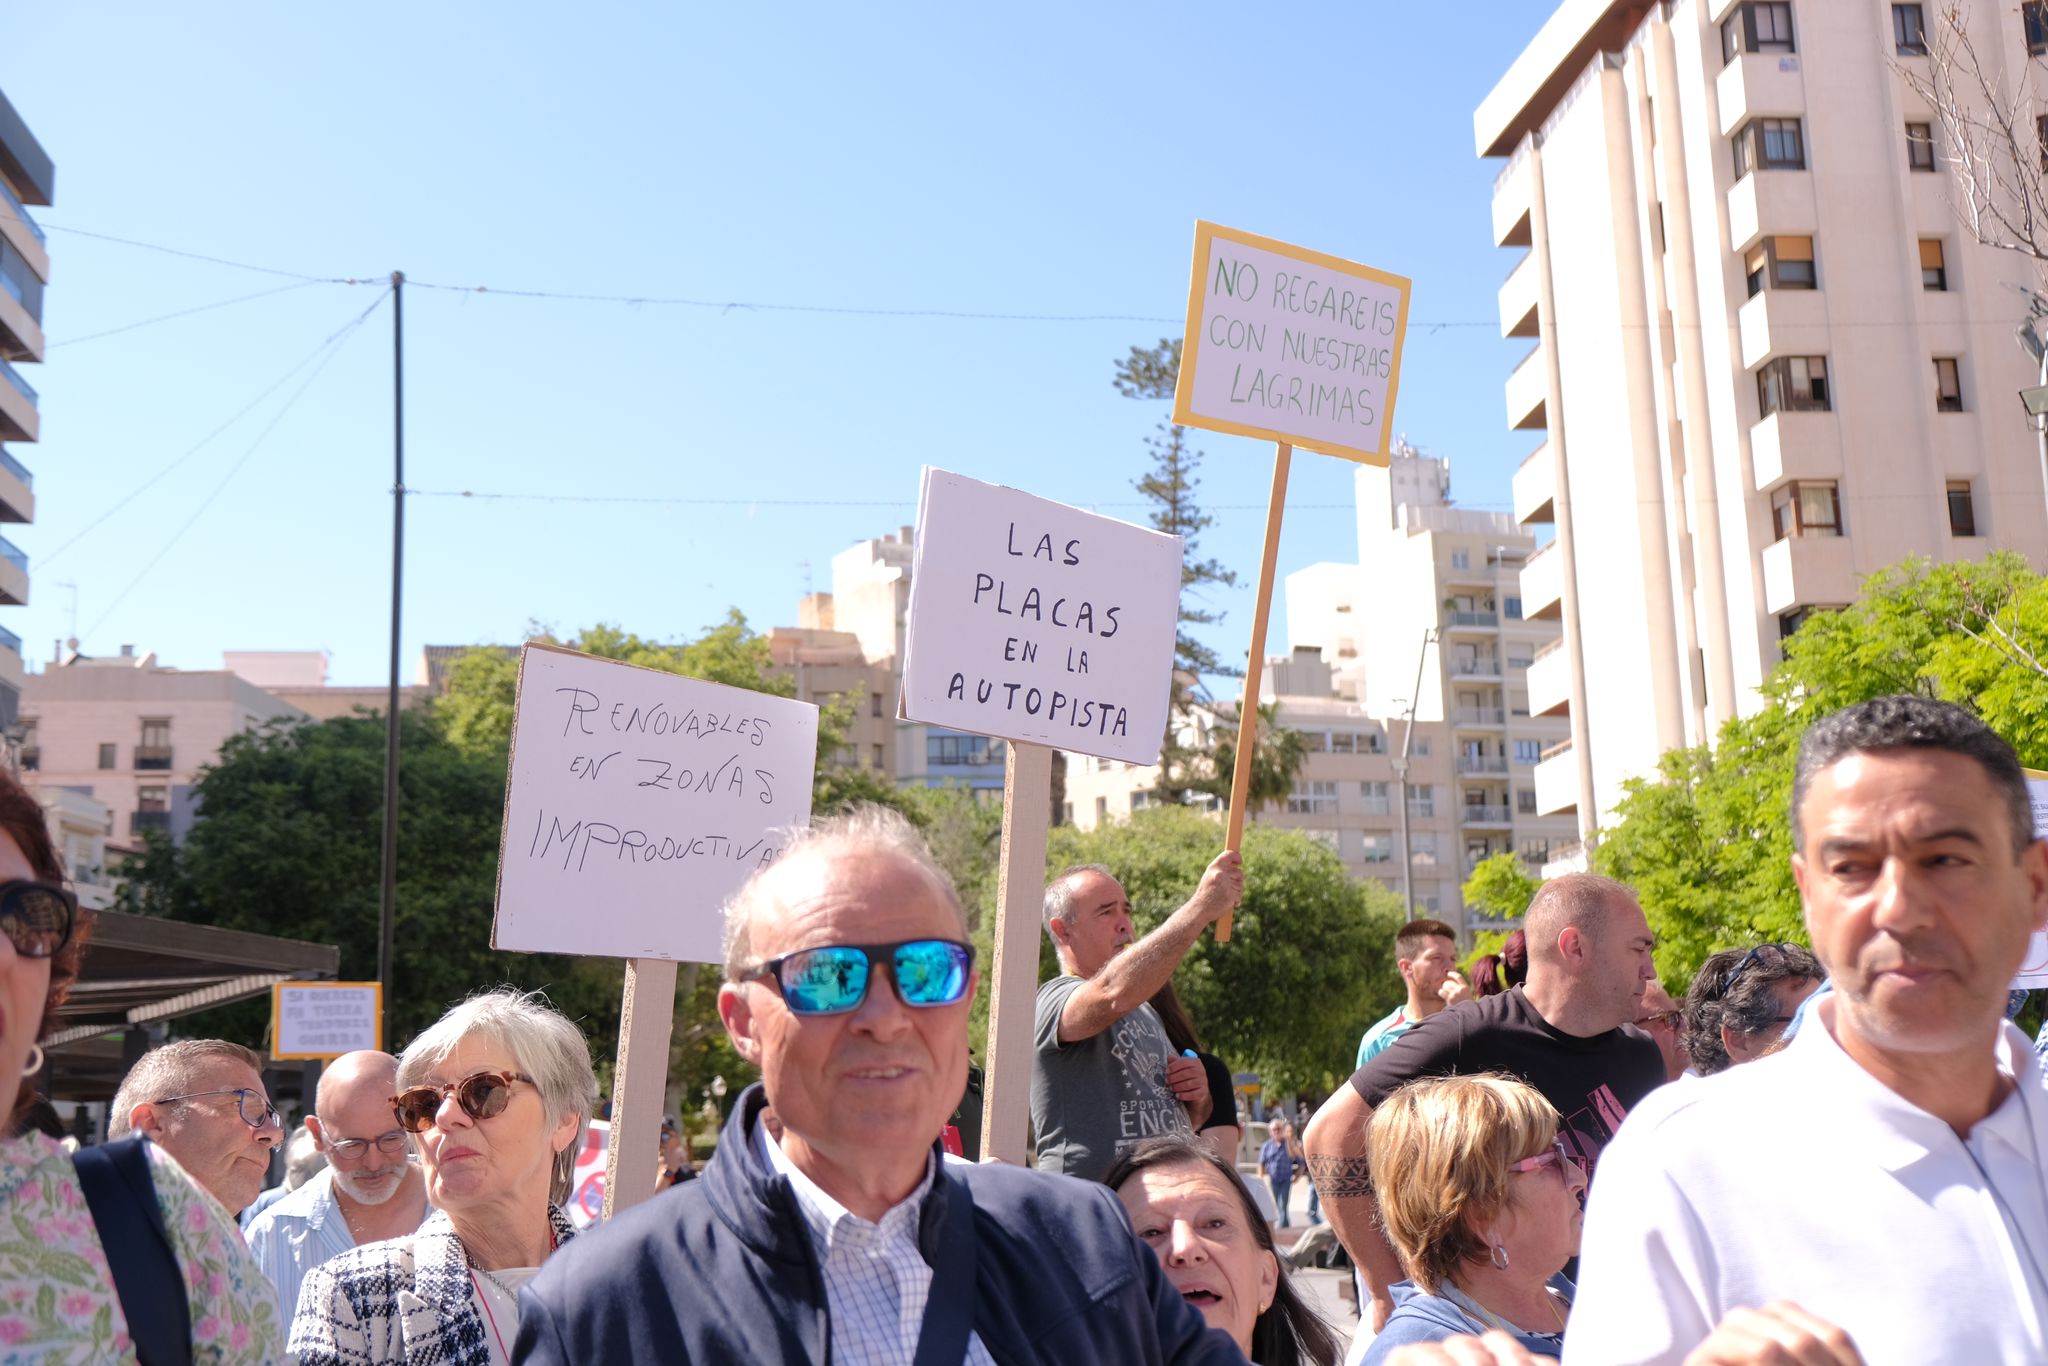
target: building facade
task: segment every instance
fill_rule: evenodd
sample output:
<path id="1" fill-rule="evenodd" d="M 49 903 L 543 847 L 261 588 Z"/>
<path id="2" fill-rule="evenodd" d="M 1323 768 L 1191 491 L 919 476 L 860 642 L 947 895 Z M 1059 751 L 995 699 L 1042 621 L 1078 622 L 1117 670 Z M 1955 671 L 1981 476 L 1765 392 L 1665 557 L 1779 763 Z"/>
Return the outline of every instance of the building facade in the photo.
<path id="1" fill-rule="evenodd" d="M 2024 258 L 1977 245 L 1954 217 L 1937 112 L 1914 89 L 1927 80 L 1938 5 L 1856 0 L 1569 1 L 1559 7 L 1474 114 L 1478 154 L 1502 159 L 1491 208 L 1495 243 L 1520 251 L 1499 293 L 1501 333 L 1532 343 L 1505 383 L 1508 425 L 1538 442 L 1514 478 L 1515 520 L 1555 534 L 1520 570 L 1525 615 L 1562 624 L 1562 640 L 1530 668 L 1529 710 L 1570 725 L 1535 773 L 1539 812 L 1571 815 L 1586 834 L 1666 749 L 1709 742 L 1722 722 L 1760 707 L 1757 689 L 1807 615 L 1853 602 L 1865 576 L 1912 556 L 1971 561 L 2002 547 L 2048 563 L 2048 522 L 2036 435 L 2015 393 L 2036 383 L 2035 363 L 2013 340 L 2034 281 Z M 2022 90 L 2030 57 L 2048 50 L 2048 18 L 2036 4 L 1970 7 L 1970 38 L 1998 81 Z"/>
<path id="2" fill-rule="evenodd" d="M 51 269 L 44 235 L 26 206 L 52 204 L 55 166 L 8 100 L 0 92 L 0 522 L 24 524 L 34 521 L 33 479 L 20 450 L 40 439 L 40 418 L 37 393 L 19 366 L 44 360 L 43 294 Z M 13 728 L 26 675 L 21 641 L 15 633 L 0 627 L 0 730 Z M 0 605 L 24 605 L 28 602 L 29 577 L 27 555 L 0 535 Z"/>

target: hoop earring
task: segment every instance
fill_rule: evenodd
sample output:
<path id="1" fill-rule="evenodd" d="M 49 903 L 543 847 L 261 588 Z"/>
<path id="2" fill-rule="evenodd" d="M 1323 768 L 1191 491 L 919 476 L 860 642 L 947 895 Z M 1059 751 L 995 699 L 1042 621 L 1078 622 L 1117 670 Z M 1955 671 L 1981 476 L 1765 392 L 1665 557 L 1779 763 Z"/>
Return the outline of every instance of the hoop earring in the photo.
<path id="1" fill-rule="evenodd" d="M 1498 1269 L 1506 1271 L 1509 1267 L 1509 1257 L 1503 1245 L 1493 1245 L 1490 1254 L 1490 1259 L 1493 1266 Z"/>
<path id="2" fill-rule="evenodd" d="M 24 1065 L 24 1075 L 32 1075 L 40 1070 L 44 1064 L 46 1056 L 44 1051 L 40 1044 L 32 1044 L 28 1059 Z"/>

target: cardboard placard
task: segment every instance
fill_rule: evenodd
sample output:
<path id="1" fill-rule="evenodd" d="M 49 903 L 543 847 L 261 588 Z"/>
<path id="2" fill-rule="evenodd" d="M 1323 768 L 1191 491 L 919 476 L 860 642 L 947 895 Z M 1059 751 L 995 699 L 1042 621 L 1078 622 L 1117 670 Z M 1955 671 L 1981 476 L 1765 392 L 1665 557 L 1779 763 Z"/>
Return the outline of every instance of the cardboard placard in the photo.
<path id="1" fill-rule="evenodd" d="M 913 720 L 1142 765 L 1157 762 L 1167 719 L 1181 588 L 1182 539 L 1008 488 L 926 466 L 923 473 L 903 668 L 902 714 Z"/>
<path id="2" fill-rule="evenodd" d="M 1387 466 L 1411 281 L 1377 269 L 1208 222 L 1198 222 L 1173 422 L 1181 425 L 1257 437 L 1379 466 Z"/>
<path id="3" fill-rule="evenodd" d="M 496 949 L 703 962 L 722 961 L 723 905 L 749 874 L 778 856 L 787 832 L 809 821 L 818 721 L 815 705 L 529 642 L 522 653 L 492 939 Z"/>
<path id="4" fill-rule="evenodd" d="M 382 1050 L 382 986 L 376 981 L 286 981 L 272 984 L 271 1060 L 328 1060 L 359 1050 Z"/>

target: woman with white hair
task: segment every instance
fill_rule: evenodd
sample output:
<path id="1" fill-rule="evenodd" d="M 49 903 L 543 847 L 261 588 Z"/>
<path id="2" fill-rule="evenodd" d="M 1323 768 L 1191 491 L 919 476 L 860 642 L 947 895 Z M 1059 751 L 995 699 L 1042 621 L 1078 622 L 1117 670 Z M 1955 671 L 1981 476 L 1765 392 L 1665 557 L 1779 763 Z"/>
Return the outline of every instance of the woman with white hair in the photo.
<path id="1" fill-rule="evenodd" d="M 398 1125 L 415 1135 L 434 1213 L 415 1234 L 355 1249 L 310 1271 L 303 1285 L 287 1348 L 302 1366 L 383 1363 L 507 1366 L 517 1329 L 517 1292 L 574 1229 L 560 1208 L 598 1092 L 587 1045 L 578 1028 L 536 995 L 503 987 L 465 1000 L 415 1039 L 400 1057 L 394 1112 Z"/>

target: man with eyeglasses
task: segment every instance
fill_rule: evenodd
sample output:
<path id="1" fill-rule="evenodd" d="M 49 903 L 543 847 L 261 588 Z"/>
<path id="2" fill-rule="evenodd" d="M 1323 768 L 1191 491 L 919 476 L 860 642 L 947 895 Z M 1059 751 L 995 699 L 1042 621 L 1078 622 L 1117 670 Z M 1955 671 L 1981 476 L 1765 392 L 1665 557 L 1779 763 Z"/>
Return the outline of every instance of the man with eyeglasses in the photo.
<path id="1" fill-rule="evenodd" d="M 1813 950 L 1833 986 L 1786 1048 L 1690 1085 L 1663 1090 L 1634 1111 L 1606 1155 L 1587 1210 L 1579 1290 L 1565 1350 L 1568 1364 L 1732 1361 L 1735 1331 L 1801 1363 L 2048 1362 L 2048 1072 L 2003 1014 L 2032 933 L 2048 922 L 2048 844 L 2037 837 L 2025 776 L 2011 747 L 1961 707 L 1917 697 L 1886 697 L 1823 717 L 1803 736 L 1791 786 L 1792 865 Z"/>
<path id="2" fill-rule="evenodd" d="M 526 1366 L 638 1363 L 811 1362 L 953 1364 L 1242 1363 L 1235 1343 L 1180 1297 L 1107 1188 L 1015 1167 L 942 1162 L 939 1137 L 967 1082 L 967 1019 L 978 977 L 958 896 L 914 829 L 896 813 L 868 806 L 811 826 L 728 903 L 720 1014 L 734 1047 L 763 1077 L 740 1096 L 702 1176 L 615 1215 L 602 1232 L 562 1245 L 521 1293 L 514 1359 Z"/>
<path id="3" fill-rule="evenodd" d="M 321 1071 L 314 1113 L 306 1118 L 307 1127 L 328 1166 L 252 1221 L 246 1236 L 252 1251 L 276 1288 L 287 1318 L 292 1316 L 305 1275 L 313 1268 L 354 1247 L 414 1233 L 429 1214 L 421 1171 L 410 1159 L 412 1145 L 393 1117 L 392 1097 L 397 1090 L 397 1059 L 386 1053 L 365 1050 L 344 1055 Z"/>
<path id="4" fill-rule="evenodd" d="M 272 1150 L 281 1142 L 284 1133 L 259 1076 L 260 1058 L 248 1048 L 223 1040 L 180 1040 L 144 1053 L 123 1081 L 109 1109 L 109 1138 L 118 1139 L 133 1133 L 145 1134 L 177 1162 L 233 1216 L 251 1203 L 264 1186 Z"/>
<path id="5" fill-rule="evenodd" d="M 1638 1006 L 1636 1023 L 1657 1045 L 1664 1062 L 1668 1081 L 1676 1081 L 1688 1071 L 1689 1063 L 1682 1042 L 1685 1009 L 1672 999 L 1660 981 L 1653 979 L 1646 984 Z"/>

